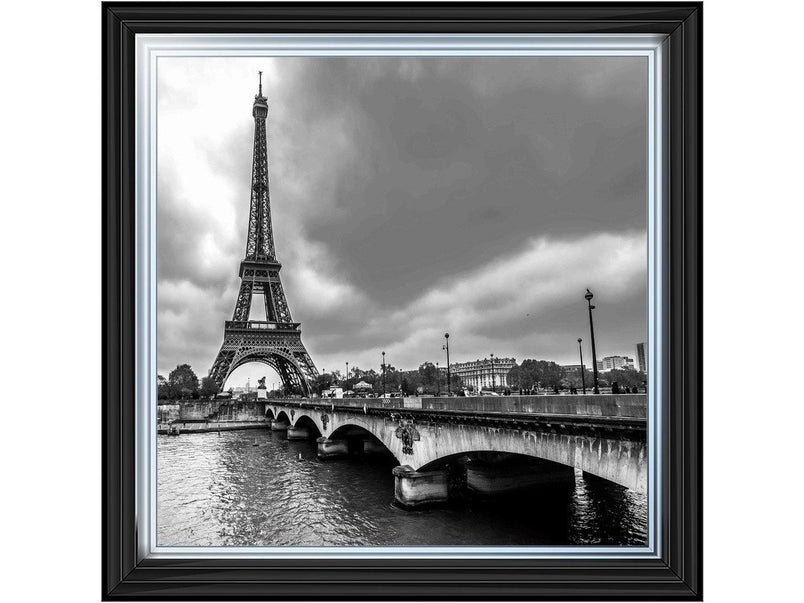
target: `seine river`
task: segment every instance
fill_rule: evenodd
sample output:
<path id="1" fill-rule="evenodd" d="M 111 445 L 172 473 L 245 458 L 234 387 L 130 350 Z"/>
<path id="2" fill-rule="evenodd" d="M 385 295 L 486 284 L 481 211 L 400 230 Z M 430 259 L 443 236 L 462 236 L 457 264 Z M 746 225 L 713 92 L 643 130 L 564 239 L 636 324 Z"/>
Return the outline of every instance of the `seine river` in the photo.
<path id="1" fill-rule="evenodd" d="M 315 442 L 288 441 L 283 434 L 266 430 L 254 430 L 158 437 L 157 535 L 160 546 L 289 545 L 323 546 L 330 545 L 420 546 L 429 545 L 555 545 L 578 544 L 646 544 L 647 497 L 599 479 L 586 479 L 576 470 L 575 486 L 511 497 L 494 503 L 469 501 L 418 511 L 403 511 L 394 506 L 392 462 L 377 456 L 324 462 L 317 460 Z"/>

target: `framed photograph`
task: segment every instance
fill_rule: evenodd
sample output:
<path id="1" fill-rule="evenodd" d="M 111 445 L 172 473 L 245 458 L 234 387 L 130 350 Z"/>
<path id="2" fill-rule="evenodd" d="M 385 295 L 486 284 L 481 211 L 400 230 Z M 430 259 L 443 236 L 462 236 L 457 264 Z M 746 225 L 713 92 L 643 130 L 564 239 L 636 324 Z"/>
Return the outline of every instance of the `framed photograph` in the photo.
<path id="1" fill-rule="evenodd" d="M 700 3 L 108 3 L 103 4 L 104 341 L 103 600 L 702 600 L 701 192 L 702 7 Z"/>

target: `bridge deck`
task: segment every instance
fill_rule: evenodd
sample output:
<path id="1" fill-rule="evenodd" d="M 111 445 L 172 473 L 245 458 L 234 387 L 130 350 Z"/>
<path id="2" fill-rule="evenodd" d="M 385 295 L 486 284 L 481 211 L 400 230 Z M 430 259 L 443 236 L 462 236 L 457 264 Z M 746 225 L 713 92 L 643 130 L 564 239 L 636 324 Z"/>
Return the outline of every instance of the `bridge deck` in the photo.
<path id="1" fill-rule="evenodd" d="M 646 428 L 646 396 L 641 395 L 617 396 L 527 396 L 491 398 L 394 398 L 274 399 L 268 400 L 271 404 L 296 408 L 313 408 L 344 412 L 360 412 L 371 415 L 401 416 L 437 422 L 476 423 L 524 428 L 529 426 L 550 427 L 579 427 L 644 432 Z"/>

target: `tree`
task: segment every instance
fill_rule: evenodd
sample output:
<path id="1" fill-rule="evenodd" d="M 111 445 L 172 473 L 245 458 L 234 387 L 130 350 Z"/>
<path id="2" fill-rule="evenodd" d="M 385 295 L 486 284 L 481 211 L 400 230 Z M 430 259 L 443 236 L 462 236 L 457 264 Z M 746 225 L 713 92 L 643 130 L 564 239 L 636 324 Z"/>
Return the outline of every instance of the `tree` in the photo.
<path id="1" fill-rule="evenodd" d="M 169 397 L 172 399 L 191 397 L 198 394 L 199 382 L 197 377 L 189 364 L 176 365 L 178 366 L 168 374 L 168 385 Z"/>
<path id="2" fill-rule="evenodd" d="M 312 386 L 313 391 L 320 395 L 322 391 L 330 388 L 333 384 L 333 374 L 329 373 L 322 373 L 317 376 L 313 381 Z"/>
<path id="3" fill-rule="evenodd" d="M 416 388 L 421 387 L 423 392 L 430 393 L 435 393 L 437 390 L 438 368 L 432 363 L 428 361 L 418 367 L 419 384 Z"/>
<path id="4" fill-rule="evenodd" d="M 168 381 L 161 375 L 157 375 L 157 398 L 161 400 L 169 398 L 169 388 Z"/>
<path id="5" fill-rule="evenodd" d="M 565 374 L 565 370 L 559 365 L 554 362 L 550 361 L 528 359 L 523 361 L 521 365 L 515 366 L 509 371 L 508 378 L 508 383 L 511 383 L 520 388 L 529 389 L 535 386 L 539 387 L 548 388 L 561 387 Z"/>
<path id="6" fill-rule="evenodd" d="M 463 389 L 463 383 L 461 378 L 458 375 L 452 374 L 450 376 L 450 391 L 454 394 L 462 389 Z"/>
<path id="7" fill-rule="evenodd" d="M 374 392 L 381 391 L 382 387 L 382 379 L 381 374 L 378 374 L 374 369 L 370 369 L 367 371 L 360 371 L 360 380 L 364 381 L 372 385 Z"/>
<path id="8" fill-rule="evenodd" d="M 613 369 L 605 373 L 600 376 L 601 380 L 610 386 L 616 381 L 620 387 L 633 387 L 642 388 L 647 378 L 646 373 L 630 368 L 624 369 Z"/>
<path id="9" fill-rule="evenodd" d="M 587 393 L 592 393 L 594 386 L 594 380 L 593 373 L 591 370 L 584 368 L 584 377 L 582 381 L 580 371 L 566 372 L 563 384 L 568 387 L 575 387 L 581 394 L 584 384 L 587 390 Z"/>
<path id="10" fill-rule="evenodd" d="M 208 376 L 201 379 L 200 395 L 207 398 L 211 397 L 215 395 L 220 391 L 217 385 L 211 377 Z"/>

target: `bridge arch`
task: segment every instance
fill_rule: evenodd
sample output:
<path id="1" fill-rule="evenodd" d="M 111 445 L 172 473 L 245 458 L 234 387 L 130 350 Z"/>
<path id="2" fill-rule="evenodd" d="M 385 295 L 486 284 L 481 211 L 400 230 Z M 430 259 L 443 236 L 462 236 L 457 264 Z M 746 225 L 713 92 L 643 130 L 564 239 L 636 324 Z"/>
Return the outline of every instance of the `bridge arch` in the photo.
<path id="1" fill-rule="evenodd" d="M 473 493 L 483 495 L 521 494 L 528 490 L 549 488 L 562 488 L 565 492 L 575 487 L 575 468 L 566 465 L 527 454 L 490 451 L 467 451 L 441 457 L 419 468 L 420 473 L 438 472 L 445 469 L 450 471 L 452 483 Z"/>
<path id="2" fill-rule="evenodd" d="M 314 437 L 320 437 L 322 434 L 321 429 L 315 420 L 309 414 L 302 414 L 302 415 L 295 417 L 295 422 L 292 426 L 297 429 L 307 428 Z"/>
<path id="3" fill-rule="evenodd" d="M 643 492 L 646 484 L 644 458 L 646 451 L 644 443 L 625 440 L 613 440 L 601 438 L 531 431 L 515 432 L 493 429 L 463 429 L 444 436 L 444 445 L 437 447 L 419 447 L 418 442 L 414 444 L 414 459 L 405 461 L 418 471 L 426 471 L 443 463 L 451 457 L 460 455 L 497 454 L 517 455 L 562 466 L 569 469 L 580 469 L 602 479 Z"/>
<path id="4" fill-rule="evenodd" d="M 341 424 L 326 436 L 331 440 L 344 440 L 348 442 L 348 449 L 375 454 L 385 454 L 394 459 L 396 465 L 400 463 L 399 458 L 392 448 L 385 442 L 381 436 L 374 432 L 368 424 L 361 425 L 356 422 L 346 422 Z"/>
<path id="5" fill-rule="evenodd" d="M 273 419 L 277 422 L 283 422 L 288 424 L 292 424 L 292 422 L 289 415 L 288 415 L 286 411 L 282 410 L 280 410 L 276 415 L 275 419 Z"/>

